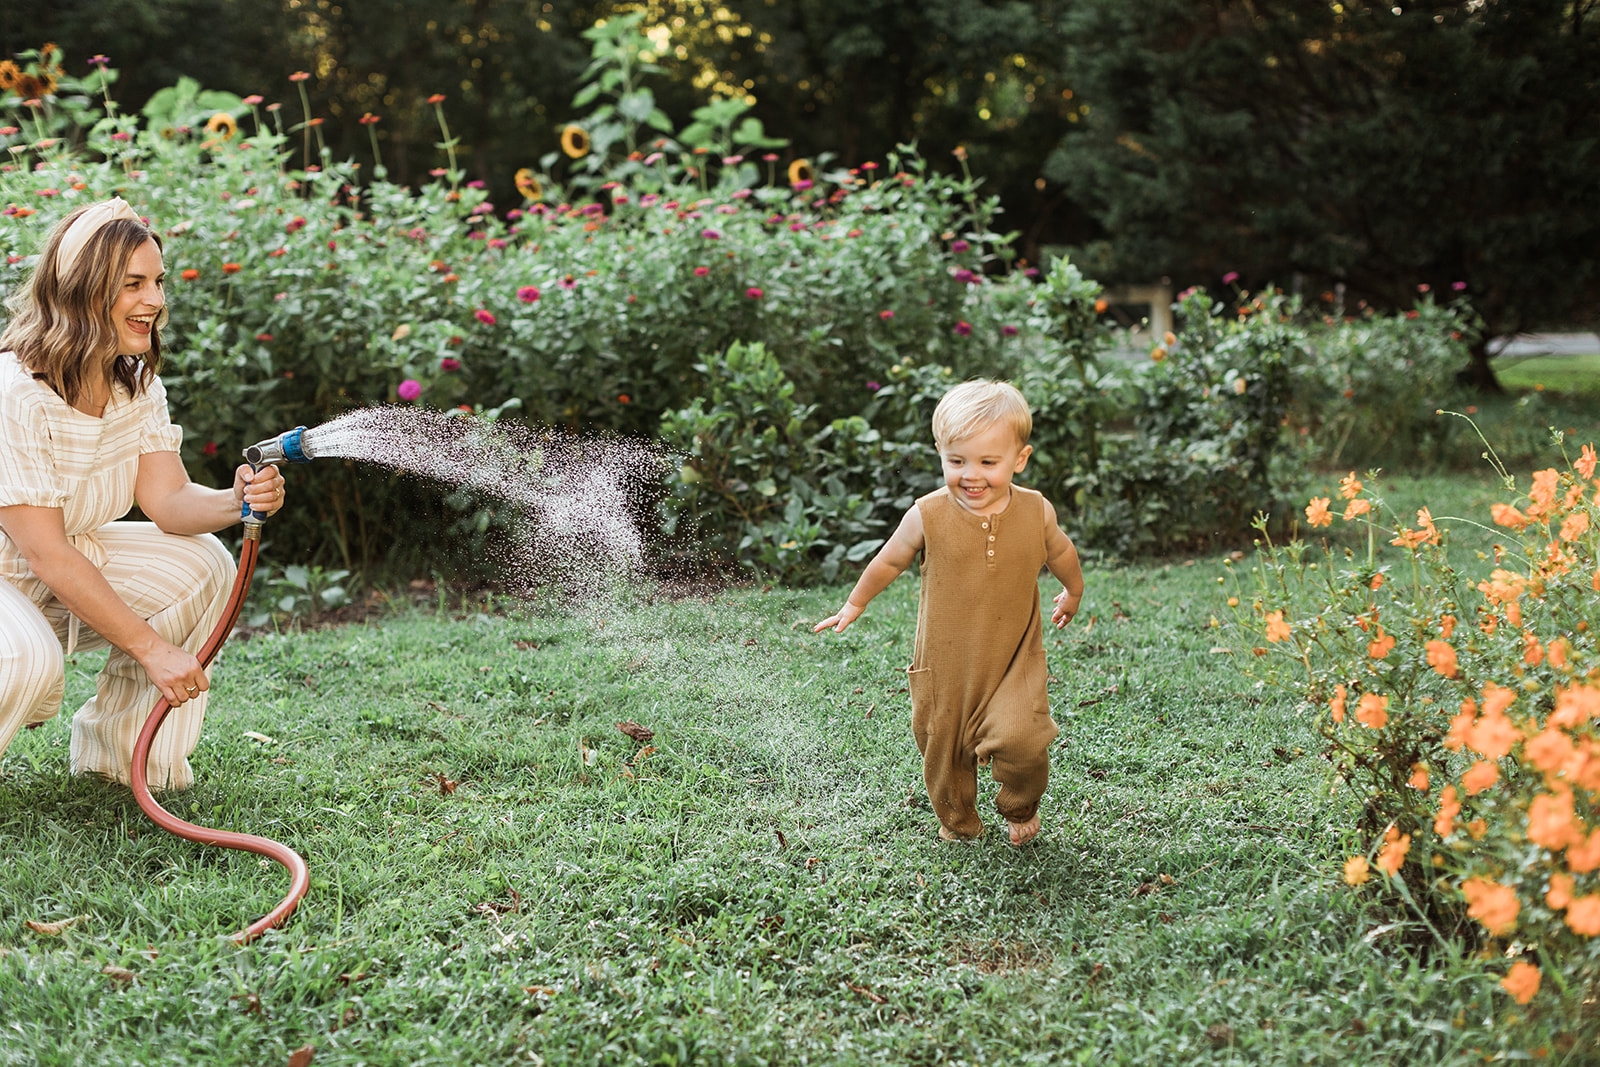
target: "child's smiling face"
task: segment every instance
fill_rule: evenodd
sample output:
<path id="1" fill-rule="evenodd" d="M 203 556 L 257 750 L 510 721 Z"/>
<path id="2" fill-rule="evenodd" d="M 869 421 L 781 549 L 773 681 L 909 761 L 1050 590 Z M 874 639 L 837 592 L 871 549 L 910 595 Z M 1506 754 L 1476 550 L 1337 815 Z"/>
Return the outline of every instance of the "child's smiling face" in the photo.
<path id="1" fill-rule="evenodd" d="M 1024 469 L 1031 454 L 1031 446 L 1023 445 L 1012 427 L 1002 423 L 996 424 L 970 437 L 947 442 L 939 448 L 945 481 L 955 498 L 971 511 L 981 515 L 994 514 L 1004 509 L 1009 502 L 1012 478 Z"/>

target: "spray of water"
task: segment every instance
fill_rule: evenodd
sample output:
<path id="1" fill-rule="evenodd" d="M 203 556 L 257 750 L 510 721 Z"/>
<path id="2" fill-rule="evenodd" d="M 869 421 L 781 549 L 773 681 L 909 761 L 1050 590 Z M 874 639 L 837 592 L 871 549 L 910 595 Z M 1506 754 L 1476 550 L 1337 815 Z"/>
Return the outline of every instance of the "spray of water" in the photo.
<path id="1" fill-rule="evenodd" d="M 614 589 L 643 563 L 643 537 L 635 517 L 646 487 L 657 479 L 666 459 L 657 447 L 636 440 L 577 436 L 489 420 L 465 412 L 391 406 L 358 409 L 304 432 L 303 445 L 309 456 L 359 459 L 477 492 L 513 505 L 505 579 L 512 592 L 529 596 L 543 588 L 559 588 L 564 594 L 589 599 Z"/>

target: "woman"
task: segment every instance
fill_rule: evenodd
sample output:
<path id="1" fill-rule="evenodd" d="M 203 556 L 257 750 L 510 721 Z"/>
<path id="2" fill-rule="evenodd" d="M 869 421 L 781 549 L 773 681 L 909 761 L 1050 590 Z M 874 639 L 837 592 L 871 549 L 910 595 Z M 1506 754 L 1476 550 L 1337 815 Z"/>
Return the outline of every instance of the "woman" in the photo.
<path id="1" fill-rule="evenodd" d="M 72 212 L 53 228 L 29 279 L 10 303 L 11 319 L 0 339 L 0 753 L 20 729 L 55 716 L 65 693 L 64 656 L 75 650 L 112 646 L 95 694 L 72 716 L 71 773 L 96 774 L 127 784 L 137 732 L 160 697 L 174 706 L 148 757 L 148 779 L 155 788 L 185 789 L 194 781 L 187 759 L 197 742 L 210 682 L 195 656 L 222 614 L 234 575 L 234 560 L 212 533 L 239 521 L 243 502 L 258 512 L 273 513 L 283 504 L 283 480 L 276 468 L 237 468 L 232 489 L 212 490 L 191 483 L 178 453 L 182 430 L 170 422 L 160 379 L 160 328 L 166 319 L 161 242 L 123 200 L 117 198 Z M 135 503 L 152 522 L 117 522 Z"/>

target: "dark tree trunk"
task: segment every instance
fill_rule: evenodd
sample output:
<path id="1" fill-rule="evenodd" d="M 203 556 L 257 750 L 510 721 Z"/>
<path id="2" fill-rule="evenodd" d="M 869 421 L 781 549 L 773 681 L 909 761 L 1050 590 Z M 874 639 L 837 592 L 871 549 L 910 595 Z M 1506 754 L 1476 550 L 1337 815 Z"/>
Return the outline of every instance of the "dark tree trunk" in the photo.
<path id="1" fill-rule="evenodd" d="M 1484 395 L 1502 395 L 1505 391 L 1494 372 L 1488 350 L 1488 338 L 1484 337 L 1474 342 L 1469 350 L 1469 363 L 1456 374 L 1459 383 Z"/>

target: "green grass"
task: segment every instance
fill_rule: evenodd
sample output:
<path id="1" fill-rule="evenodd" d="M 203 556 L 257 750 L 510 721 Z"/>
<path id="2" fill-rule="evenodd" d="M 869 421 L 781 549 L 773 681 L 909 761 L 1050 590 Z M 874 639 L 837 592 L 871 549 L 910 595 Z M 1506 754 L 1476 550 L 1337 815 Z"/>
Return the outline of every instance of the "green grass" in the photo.
<path id="1" fill-rule="evenodd" d="M 1564 394 L 1576 398 L 1593 399 L 1600 396 L 1600 353 L 1576 355 L 1544 355 L 1514 359 L 1506 357 L 1496 361 L 1494 366 L 1498 379 L 1506 389 L 1520 392 L 1535 390 Z"/>
<path id="2" fill-rule="evenodd" d="M 190 844 L 153 828 L 123 790 L 69 778 L 64 722 L 21 734 L 4 758 L 0 797 L 0 1064 L 277 1064 L 308 1043 L 325 1064 L 1464 1063 L 1539 1046 L 1564 1049 L 1577 1020 L 1515 1009 L 1477 962 L 1405 949 L 1420 933 L 1338 882 L 1353 802 L 1330 788 L 1317 740 L 1294 703 L 1241 681 L 1207 623 L 1224 594 L 1221 559 L 1091 569 L 1080 620 L 1047 640 L 1053 704 L 1060 724 L 1041 840 L 1020 851 L 1003 844 L 999 816 L 977 846 L 939 845 L 922 786 L 902 674 L 910 655 L 917 583 L 904 577 L 843 637 L 809 633 L 844 591 L 727 591 L 701 598 L 613 604 L 588 616 L 411 613 L 340 629 L 237 641 L 224 648 L 196 764 L 199 786 L 169 801 L 185 819 L 280 837 L 309 859 L 313 887 L 289 926 L 242 950 L 225 938 L 277 902 L 286 880 L 275 865 Z M 97 657 L 76 655 L 70 668 L 68 707 L 88 694 Z M 652 755 L 615 727 L 628 719 L 655 730 Z M 24 923 L 86 917 L 54 938 Z"/>

